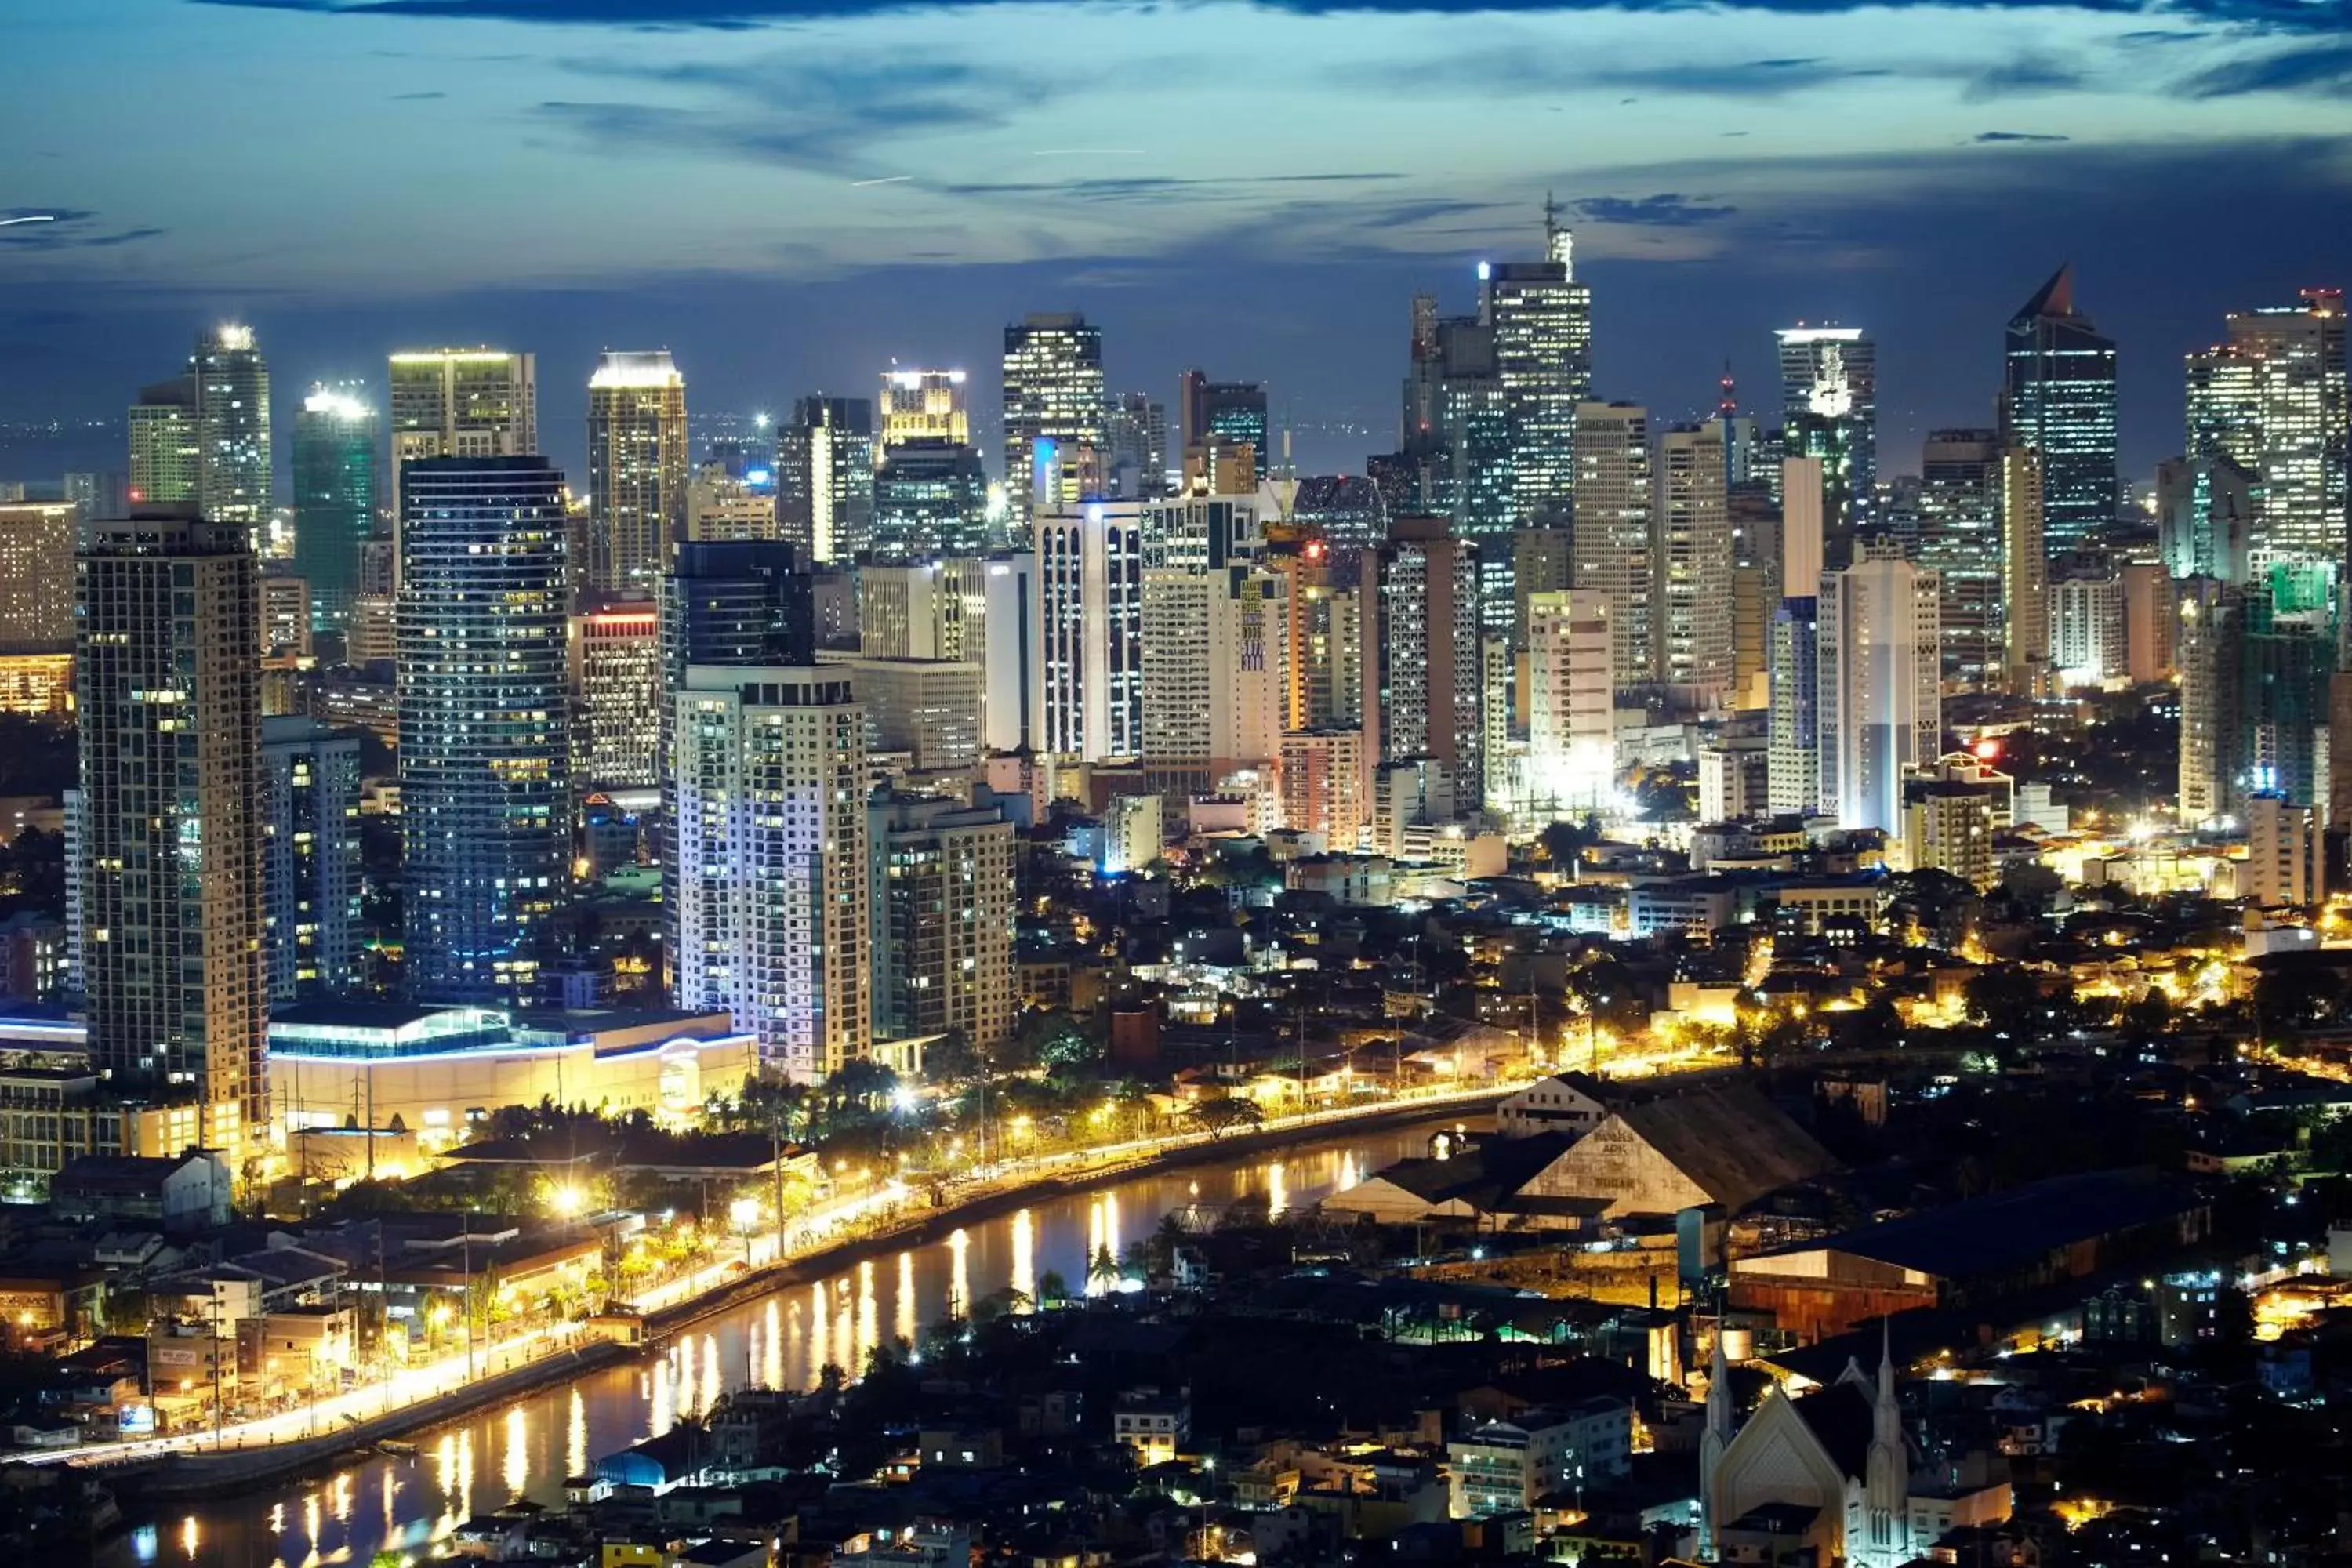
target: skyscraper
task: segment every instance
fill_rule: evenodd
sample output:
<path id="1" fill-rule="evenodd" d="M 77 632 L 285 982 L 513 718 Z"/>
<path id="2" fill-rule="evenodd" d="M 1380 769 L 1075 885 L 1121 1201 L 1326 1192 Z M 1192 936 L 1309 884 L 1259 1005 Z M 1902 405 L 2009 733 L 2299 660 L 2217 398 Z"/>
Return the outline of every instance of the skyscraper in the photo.
<path id="1" fill-rule="evenodd" d="M 131 505 L 160 505 L 198 501 L 202 468 L 202 449 L 194 377 L 183 376 L 142 387 L 138 402 L 129 409 L 128 500 Z"/>
<path id="2" fill-rule="evenodd" d="M 650 597 L 667 567 L 671 546 L 685 538 L 688 467 L 685 383 L 667 351 L 603 353 L 589 384 L 588 442 L 589 495 L 588 557 L 582 578 L 592 592 Z"/>
<path id="3" fill-rule="evenodd" d="M 2242 584 L 2251 580 L 2251 555 L 2262 486 L 2258 476 L 2225 456 L 2205 458 L 2175 458 L 2158 464 L 2156 486 L 2159 551 L 2164 565 L 2173 577 L 2205 576 Z"/>
<path id="4" fill-rule="evenodd" d="M 2045 543 L 2042 458 L 2031 448 L 2011 447 L 2002 453 L 2000 473 L 2003 658 L 2006 684 L 2011 692 L 2028 697 L 2045 695 L 2048 687 L 2050 646 L 2048 600 L 2049 557 Z"/>
<path id="5" fill-rule="evenodd" d="M 1654 679 L 1657 628 L 1656 556 L 1653 542 L 1654 496 L 1647 411 L 1636 405 L 1584 403 L 1576 409 L 1574 438 L 1575 473 L 1572 579 L 1576 587 L 1609 595 L 1613 678 L 1620 687 L 1643 684 Z"/>
<path id="6" fill-rule="evenodd" d="M 891 796 L 874 800 L 867 836 L 873 860 L 873 1005 L 875 1035 L 887 1039 L 958 1032 L 974 1047 L 986 1050 L 1012 1035 L 1018 1009 L 1014 938 L 1019 839 L 1013 825 L 996 807 L 971 807 L 950 799 Z"/>
<path id="7" fill-rule="evenodd" d="M 780 533 L 772 468 L 765 468 L 766 481 L 756 480 L 748 474 L 730 472 L 727 465 L 709 461 L 698 468 L 688 483 L 686 540 L 691 542 L 752 541 L 776 539 Z"/>
<path id="8" fill-rule="evenodd" d="M 1111 498 L 1126 500 L 1149 500 L 1163 495 L 1169 488 L 1169 433 L 1166 405 L 1141 393 L 1126 393 L 1112 396 L 1106 409 L 1104 465 Z"/>
<path id="9" fill-rule="evenodd" d="M 1142 569 L 1140 502 L 1087 502 L 1077 508 L 1041 512 L 1034 526 L 1037 603 L 1033 620 L 1040 644 L 1035 744 L 1042 751 L 1090 762 L 1139 756 L 1142 744 Z"/>
<path id="10" fill-rule="evenodd" d="M 1409 517 L 1393 520 L 1390 542 L 1368 556 L 1365 679 L 1378 703 L 1365 714 L 1368 763 L 1432 758 L 1444 766 L 1464 803 L 1475 808 L 1481 796 L 1486 773 L 1483 669 L 1475 552 L 1440 519 Z"/>
<path id="11" fill-rule="evenodd" d="M 296 417 L 292 454 L 296 531 L 295 570 L 308 583 L 311 597 L 310 622 L 313 631 L 342 631 L 360 584 L 360 556 L 363 544 L 375 533 L 380 435 L 376 412 L 352 387 L 314 386 Z"/>
<path id="12" fill-rule="evenodd" d="M 1702 708 L 1718 706 L 1730 695 L 1733 671 L 1733 553 L 1720 424 L 1667 432 L 1659 442 L 1655 579 L 1657 597 L 1655 668 L 1660 679 Z"/>
<path id="13" fill-rule="evenodd" d="M 1769 808 L 1775 814 L 1813 815 L 1821 810 L 1823 792 L 1821 750 L 1821 612 L 1819 595 L 1824 551 L 1824 468 L 1819 458 L 1784 458 L 1780 468 L 1782 505 L 1779 576 L 1784 595 L 1772 615 L 1768 647 L 1769 711 L 1767 787 Z"/>
<path id="14" fill-rule="evenodd" d="M 1941 595 L 1940 610 L 1944 679 L 1958 689 L 1977 690 L 2000 683 L 2006 666 L 2003 634 L 2002 452 L 1999 431 L 1990 429 L 1931 430 L 1923 449 L 1919 509 L 1918 563 L 1937 574 Z"/>
<path id="15" fill-rule="evenodd" d="M 894 367 L 882 374 L 881 422 L 877 456 L 886 458 L 893 448 L 908 441 L 933 441 L 969 447 L 971 433 L 966 401 L 966 373 L 961 369 L 930 370 Z"/>
<path id="16" fill-rule="evenodd" d="M 81 786 L 76 823 L 88 1044 L 93 1063 L 124 1095 L 196 1102 L 195 1137 L 235 1162 L 257 1150 L 268 1122 L 263 911 L 257 563 L 244 522 L 205 520 L 186 507 L 134 509 L 131 520 L 96 521 L 77 563 L 77 679 Z"/>
<path id="17" fill-rule="evenodd" d="M 987 549 L 987 479 L 980 454 L 970 446 L 938 438 L 907 438 L 889 447 L 873 479 L 873 517 L 870 549 L 877 561 L 905 561 L 941 555 L 976 555 Z"/>
<path id="18" fill-rule="evenodd" d="M 758 1035 L 762 1064 L 799 1082 L 815 1082 L 867 1052 L 872 1039 L 867 788 L 864 714 L 844 673 L 822 668 L 689 664 L 672 696 L 676 742 L 672 827 L 676 898 L 667 905 L 677 1006 L 729 1010 L 737 1027 Z"/>
<path id="19" fill-rule="evenodd" d="M 70 649 L 74 637 L 75 554 L 81 519 L 78 508 L 68 502 L 0 502 L 0 653 L 58 653 Z"/>
<path id="20" fill-rule="evenodd" d="M 1818 458 L 1823 467 L 1825 531 L 1833 562 L 1849 553 L 1845 547 L 1857 525 L 1868 520 L 1876 477 L 1875 345 L 1859 328 L 1801 327 L 1776 331 L 1783 393 L 1783 455 Z"/>
<path id="21" fill-rule="evenodd" d="M 1559 211 L 1548 199 L 1545 210 L 1545 257 L 1540 262 L 1502 262 L 1481 267 L 1481 316 L 1491 331 L 1495 369 L 1502 386 L 1508 442 L 1515 524 L 1522 526 L 1565 513 L 1574 489 L 1572 437 L 1577 407 L 1591 396 L 1591 298 L 1589 286 L 1574 279 L 1572 234 L 1559 222 Z"/>
<path id="22" fill-rule="evenodd" d="M 1906 771 L 1930 767 L 1941 752 L 1940 661 L 1937 580 L 1903 559 L 1890 542 L 1858 543 L 1860 558 L 1847 569 L 1822 573 L 1819 600 L 1819 734 L 1821 807 L 1845 828 L 1874 828 L 1899 836 L 1904 830 L 1903 785 Z"/>
<path id="23" fill-rule="evenodd" d="M 189 363 L 189 375 L 194 386 L 200 467 L 197 498 L 206 521 L 236 523 L 246 528 L 257 547 L 270 519 L 272 465 L 269 373 L 249 326 L 225 324 L 200 334 Z"/>
<path id="24" fill-rule="evenodd" d="M 2298 305 L 2230 313 L 2225 342 L 2187 356 L 2188 456 L 2194 461 L 2224 457 L 2257 477 L 2260 484 L 2250 555 L 2252 572 L 2259 577 L 2274 563 L 2322 565 L 2340 574 L 2347 551 L 2347 424 L 2352 422 L 2352 398 L 2347 397 L 2345 316 L 2340 290 L 2305 289 Z"/>
<path id="25" fill-rule="evenodd" d="M 340 731 L 304 716 L 268 717 L 260 721 L 261 864 L 268 989 L 272 1004 L 353 990 L 362 977 L 361 936 L 362 848 L 360 837 L 361 743 L 357 731 Z"/>
<path id="26" fill-rule="evenodd" d="M 1187 452 L 1213 442 L 1223 446 L 1249 445 L 1254 450 L 1256 478 L 1264 479 L 1269 470 L 1269 430 L 1266 395 L 1261 383 L 1212 381 L 1202 370 L 1186 370 L 1180 378 L 1179 403 L 1182 447 Z"/>
<path id="27" fill-rule="evenodd" d="M 2118 513 L 2116 345 L 2074 308 L 2071 266 L 2062 267 L 2007 324 L 2000 436 L 2005 447 L 2028 448 L 2040 454 L 2046 548 L 2054 554 L 2101 542 Z"/>
<path id="28" fill-rule="evenodd" d="M 539 452 L 534 355 L 478 347 L 397 352 L 389 356 L 386 411 L 391 440 L 392 488 L 396 490 L 399 470 L 407 461 L 419 458 L 522 456 Z"/>
<path id="29" fill-rule="evenodd" d="M 1539 814 L 1557 818 L 1607 805 L 1616 780 L 1613 655 L 1609 596 L 1595 590 L 1541 591 L 1529 595 L 1528 795 Z"/>
<path id="30" fill-rule="evenodd" d="M 663 695 L 659 607 L 653 598 L 596 600 L 570 616 L 569 681 L 572 701 L 572 776 L 577 790 L 653 787 L 659 780 L 657 759 Z"/>
<path id="31" fill-rule="evenodd" d="M 417 458 L 401 473 L 401 584 L 397 613 L 398 718 L 407 988 L 420 998 L 478 1000 L 529 996 L 537 973 L 533 938 L 568 887 L 572 808 L 566 671 L 566 580 L 563 476 L 541 457 Z"/>
<path id="32" fill-rule="evenodd" d="M 1077 448 L 1093 448 L 1104 458 L 1106 403 L 1100 330 L 1076 313 L 1032 314 L 1005 329 L 1003 367 L 1003 430 L 1005 490 L 1011 521 L 1018 537 L 1043 510 L 1096 498 L 1076 494 Z M 1035 469 L 1042 458 L 1059 467 L 1061 493 L 1043 497 L 1034 493 Z"/>
<path id="33" fill-rule="evenodd" d="M 819 565 L 854 560 L 871 542 L 877 491 L 872 404 L 866 399 L 818 396 L 798 398 L 777 435 L 777 504 L 780 536 L 798 549 L 801 560 Z"/>

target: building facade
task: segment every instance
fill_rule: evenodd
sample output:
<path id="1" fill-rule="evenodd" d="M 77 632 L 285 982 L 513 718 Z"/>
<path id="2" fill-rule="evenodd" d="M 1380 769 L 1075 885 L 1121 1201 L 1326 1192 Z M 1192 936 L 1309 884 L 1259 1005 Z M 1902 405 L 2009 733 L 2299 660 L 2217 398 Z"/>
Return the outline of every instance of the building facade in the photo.
<path id="1" fill-rule="evenodd" d="M 1002 390 L 1004 485 L 1009 520 L 1016 531 L 1028 530 L 1039 512 L 1097 498 L 1079 494 L 1077 454 L 1080 448 L 1102 449 L 1106 445 L 1106 403 L 1101 331 L 1076 313 L 1032 314 L 1004 331 Z M 1036 479 L 1041 467 L 1055 475 L 1055 494 L 1038 494 Z"/>
<path id="2" fill-rule="evenodd" d="M 968 807 L 943 798 L 877 797 L 871 808 L 868 841 L 873 858 L 872 891 L 875 1033 L 884 1039 L 958 1032 L 974 1047 L 986 1050 L 1011 1037 L 1018 1012 L 1014 933 L 1019 837 L 1013 825 L 994 807 Z"/>
<path id="3" fill-rule="evenodd" d="M 2045 539 L 2053 554 L 2102 543 L 2118 511 L 2116 345 L 2074 307 L 2071 266 L 2062 267 L 2009 321 L 2005 337 L 2001 434 L 2004 446 L 2027 448 L 2040 455 Z"/>
<path id="4" fill-rule="evenodd" d="M 314 386 L 296 416 L 292 450 L 295 525 L 295 569 L 310 588 L 311 630 L 342 632 L 348 624 L 352 601 L 360 592 L 362 552 L 376 531 L 381 434 L 376 413 L 353 386 Z"/>
<path id="5" fill-rule="evenodd" d="M 362 848 L 360 837 L 361 752 L 359 735 L 299 716 L 264 718 L 260 725 L 261 847 L 267 984 L 272 1006 L 315 995 L 355 990 L 364 978 L 361 938 Z"/>
<path id="6" fill-rule="evenodd" d="M 667 351 L 604 353 L 591 377 L 588 391 L 589 532 L 583 580 L 590 591 L 651 598 L 667 564 L 671 545 L 686 537 L 688 468 L 685 382 Z"/>
<path id="7" fill-rule="evenodd" d="M 1848 569 L 1822 574 L 1818 602 L 1820 806 L 1845 828 L 1874 828 L 1898 837 L 1903 830 L 1903 787 L 1906 773 L 1931 766 L 1941 753 L 1940 659 L 1937 580 L 1906 561 L 1892 544 L 1864 545 L 1861 559 Z"/>

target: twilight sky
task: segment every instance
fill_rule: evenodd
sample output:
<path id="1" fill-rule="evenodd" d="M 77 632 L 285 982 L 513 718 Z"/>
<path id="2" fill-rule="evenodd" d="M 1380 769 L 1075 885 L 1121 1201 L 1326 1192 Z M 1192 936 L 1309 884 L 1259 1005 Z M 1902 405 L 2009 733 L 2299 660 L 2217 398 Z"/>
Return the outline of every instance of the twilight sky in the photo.
<path id="1" fill-rule="evenodd" d="M 2352 0 L 1922 4 L 1304 0 L 1262 5 L 995 0 L 1 0 L 0 214 L 59 213 L 59 222 L 0 227 L 0 420 L 108 415 L 179 363 L 199 322 L 235 314 L 261 332 L 286 417 L 310 379 L 380 374 L 390 347 L 483 339 L 539 353 L 546 445 L 575 463 L 585 374 L 599 347 L 672 347 L 698 409 L 774 407 L 805 391 L 866 394 L 887 359 L 966 363 L 991 407 L 1002 323 L 1027 310 L 1081 309 L 1104 326 L 1112 384 L 1170 395 L 1184 364 L 1268 383 L 1310 468 L 1350 468 L 1391 445 L 1410 294 L 1422 288 L 1466 310 L 1477 258 L 1533 255 L 1547 187 L 1570 209 L 1595 304 L 1598 389 L 1675 416 L 1707 406 L 1727 356 L 1752 406 L 1770 404 L 1769 328 L 1805 318 L 1866 325 L 1880 340 L 1884 465 L 1912 469 L 1926 427 L 1988 420 L 2002 321 L 2063 258 L 2076 262 L 2079 303 L 2122 342 L 2126 469 L 2138 478 L 2179 444 L 2179 353 L 2216 335 L 2221 312 L 2352 275 Z"/>

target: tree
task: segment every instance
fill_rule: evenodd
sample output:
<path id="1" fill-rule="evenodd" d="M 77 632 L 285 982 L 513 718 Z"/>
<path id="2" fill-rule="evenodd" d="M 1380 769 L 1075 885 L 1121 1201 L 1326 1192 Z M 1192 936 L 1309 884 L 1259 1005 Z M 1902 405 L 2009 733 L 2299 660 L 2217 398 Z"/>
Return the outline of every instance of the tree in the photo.
<path id="1" fill-rule="evenodd" d="M 1087 1286 L 1090 1292 L 1098 1292 L 1115 1288 L 1120 1281 L 1119 1265 L 1106 1243 L 1098 1247 L 1089 1261 L 1087 1272 Z"/>
<path id="2" fill-rule="evenodd" d="M 1059 1271 L 1049 1269 L 1039 1276 L 1036 1284 L 1036 1300 L 1040 1306 L 1049 1308 L 1069 1300 L 1070 1293 L 1066 1279 Z"/>
<path id="3" fill-rule="evenodd" d="M 1993 1058 L 2003 1062 L 2043 1037 L 2050 1009 L 2038 978 L 2021 968 L 2005 964 L 1983 970 L 1966 984 L 1964 1000 L 1969 1018 L 1984 1026 L 1994 1037 Z"/>
<path id="4" fill-rule="evenodd" d="M 1253 1100 L 1227 1097 L 1202 1101 L 1191 1108 L 1188 1115 L 1202 1129 L 1217 1138 L 1235 1131 L 1254 1129 L 1263 1124 L 1263 1111 Z"/>
<path id="5" fill-rule="evenodd" d="M 1599 825 L 1593 817 L 1589 816 L 1580 822 L 1559 820 L 1548 825 L 1538 833 L 1538 841 L 1555 870 L 1563 870 L 1580 858 L 1583 848 L 1597 841 L 1600 836 Z"/>

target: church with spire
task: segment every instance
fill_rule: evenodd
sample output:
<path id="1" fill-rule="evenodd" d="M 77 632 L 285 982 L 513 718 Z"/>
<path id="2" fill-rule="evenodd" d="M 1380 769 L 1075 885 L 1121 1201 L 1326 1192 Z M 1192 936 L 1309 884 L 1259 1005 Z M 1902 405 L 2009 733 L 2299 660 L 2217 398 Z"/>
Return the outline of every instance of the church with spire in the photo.
<path id="1" fill-rule="evenodd" d="M 1735 1422 L 1729 1368 L 1718 1337 L 1709 1378 L 1700 1458 L 1700 1524 L 1696 1555 L 1701 1563 L 1778 1564 L 1810 1563 L 1815 1568 L 1899 1568 L 1927 1555 L 1937 1538 L 1956 1524 L 1994 1524 L 2009 1514 L 2009 1485 L 1929 1486 L 1914 1493 L 1918 1458 L 1906 1430 L 1890 1352 L 1885 1342 L 1874 1379 L 1853 1360 L 1834 1384 L 1792 1397 L 1777 1383 L 1744 1423 Z"/>

